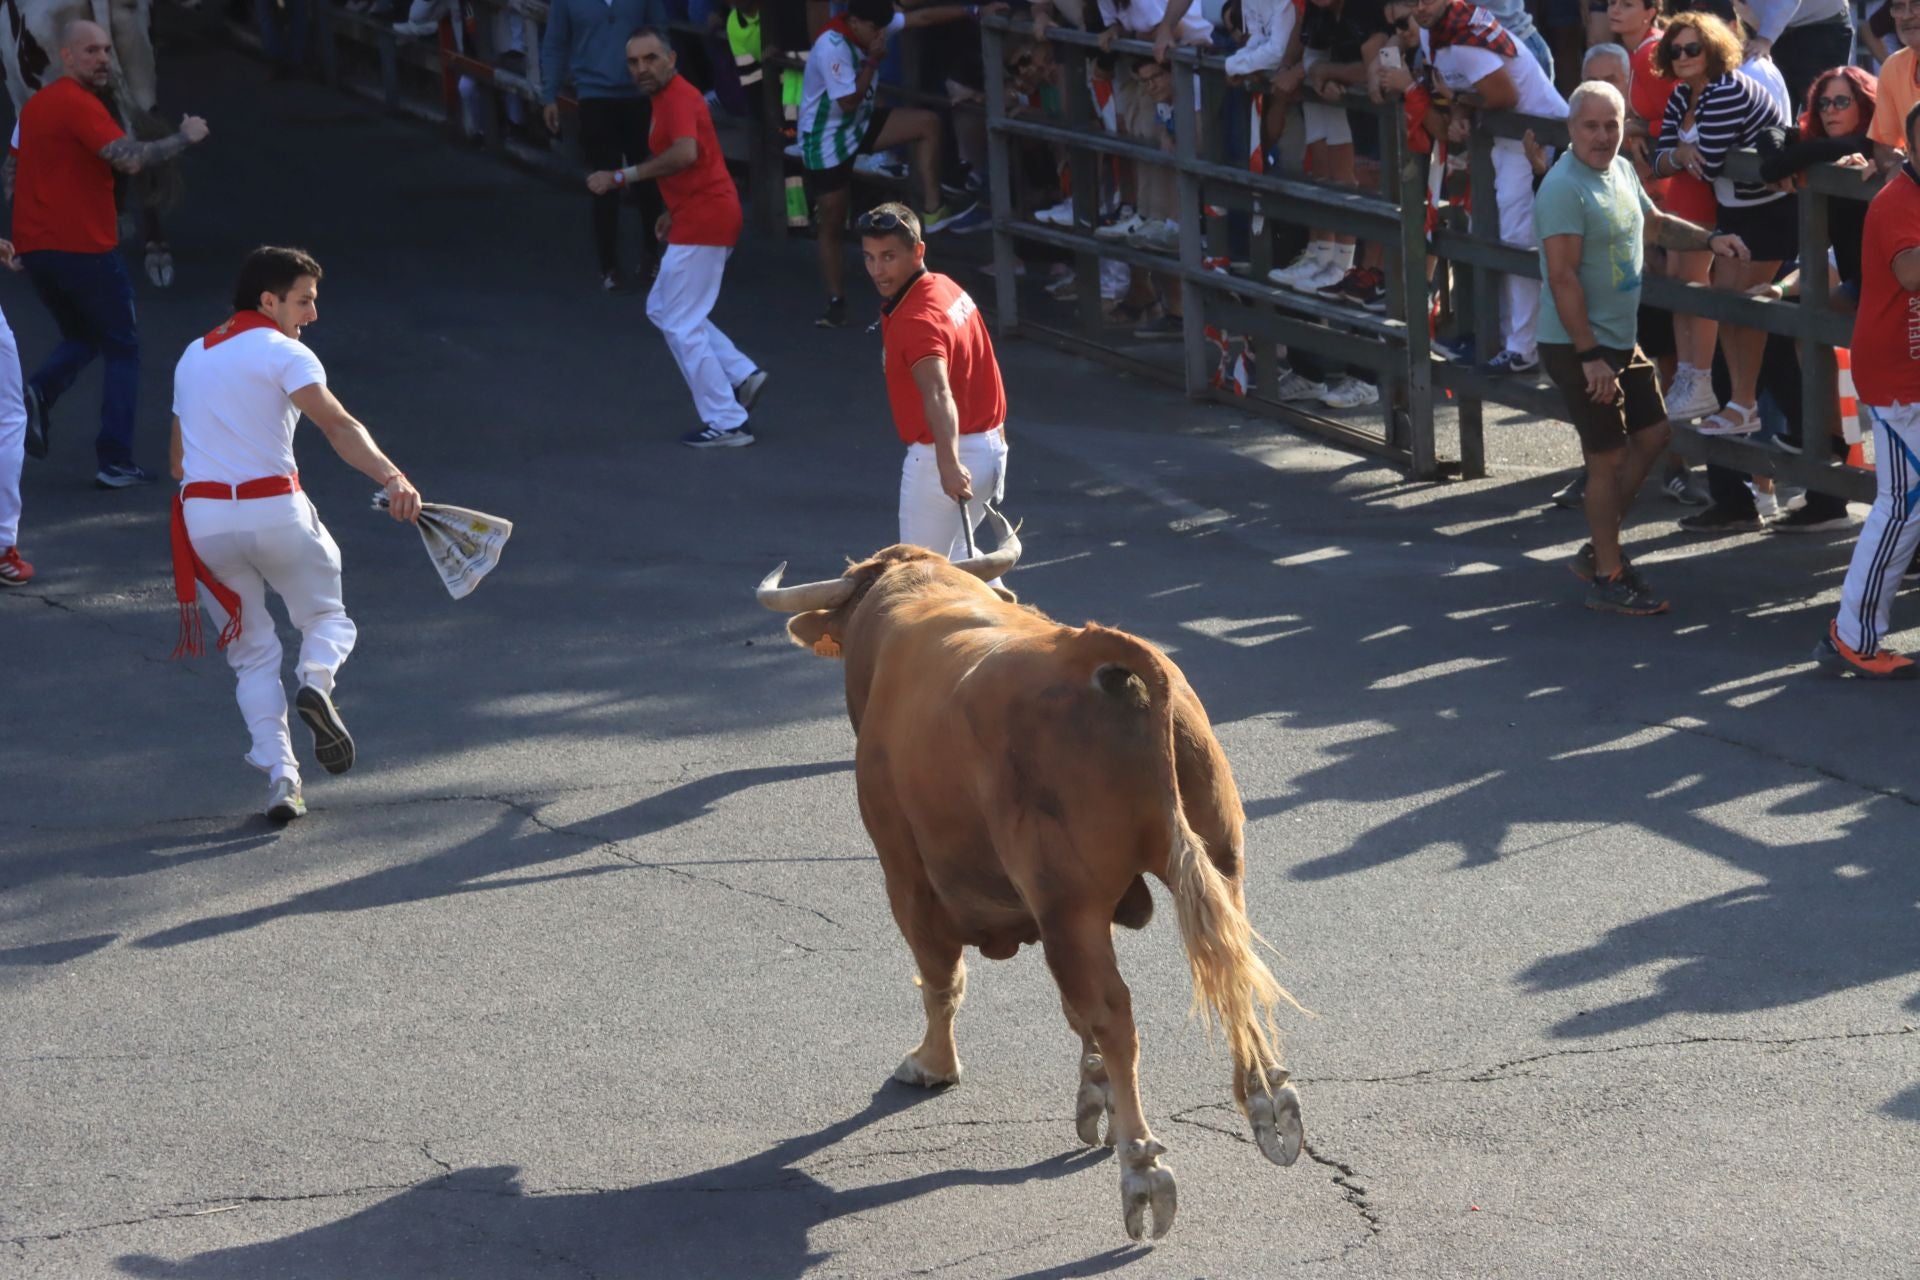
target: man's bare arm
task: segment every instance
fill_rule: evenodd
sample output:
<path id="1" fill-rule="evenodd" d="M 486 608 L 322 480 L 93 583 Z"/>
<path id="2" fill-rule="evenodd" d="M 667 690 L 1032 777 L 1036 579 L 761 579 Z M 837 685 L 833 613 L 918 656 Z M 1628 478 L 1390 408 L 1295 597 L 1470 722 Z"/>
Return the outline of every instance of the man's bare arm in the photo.
<path id="1" fill-rule="evenodd" d="M 208 128 L 203 118 L 187 116 L 182 118 L 181 129 L 173 135 L 152 141 L 141 141 L 129 136 L 121 136 L 103 147 L 96 153 L 119 173 L 136 174 L 146 167 L 165 163 L 208 136 Z"/>
<path id="2" fill-rule="evenodd" d="M 1685 252 L 1706 250 L 1722 257 L 1747 258 L 1748 254 L 1743 241 L 1731 234 L 1715 232 L 1668 213 L 1654 211 L 1647 215 L 1644 233 L 1647 241 L 1669 251 Z"/>
<path id="3" fill-rule="evenodd" d="M 1896 280 L 1902 289 L 1911 292 L 1920 291 L 1920 248 L 1912 248 L 1899 253 L 1893 260 L 1893 268 Z"/>
<path id="4" fill-rule="evenodd" d="M 290 398 L 295 406 L 320 429 L 335 452 L 348 464 L 383 486 L 389 498 L 389 513 L 398 520 L 413 520 L 419 513 L 420 496 L 402 472 L 378 447 L 365 426 L 352 416 L 324 384 L 314 383 L 293 393 Z"/>

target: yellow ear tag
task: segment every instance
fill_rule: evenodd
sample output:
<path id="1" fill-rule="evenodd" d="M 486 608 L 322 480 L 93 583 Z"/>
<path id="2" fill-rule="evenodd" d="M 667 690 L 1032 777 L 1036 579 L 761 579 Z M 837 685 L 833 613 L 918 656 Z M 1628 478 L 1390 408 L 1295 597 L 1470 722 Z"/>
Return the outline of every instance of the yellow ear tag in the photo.
<path id="1" fill-rule="evenodd" d="M 842 652 L 841 645 L 829 635 L 822 635 L 812 646 L 812 652 L 819 656 L 826 658 L 839 658 Z"/>

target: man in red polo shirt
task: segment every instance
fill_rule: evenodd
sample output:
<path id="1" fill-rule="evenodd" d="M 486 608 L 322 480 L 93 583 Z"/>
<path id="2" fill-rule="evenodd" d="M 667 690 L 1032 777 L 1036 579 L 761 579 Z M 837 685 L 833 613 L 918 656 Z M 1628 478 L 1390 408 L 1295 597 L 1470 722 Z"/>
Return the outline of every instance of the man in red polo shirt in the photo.
<path id="1" fill-rule="evenodd" d="M 658 222 L 658 237 L 667 244 L 647 304 L 648 318 L 660 329 L 693 396 L 702 425 L 681 438 L 682 443 L 696 448 L 741 447 L 755 442 L 747 418 L 767 378 L 712 322 L 709 315 L 719 296 L 725 265 L 740 235 L 743 213 L 703 95 L 676 72 L 677 58 L 663 33 L 643 26 L 627 42 L 627 65 L 636 85 L 651 99 L 650 159 L 624 169 L 591 173 L 587 185 L 597 195 L 638 182 L 655 180 L 668 209 Z"/>
<path id="2" fill-rule="evenodd" d="M 1005 393 L 987 326 L 970 296 L 951 278 L 927 270 L 919 219 L 902 204 L 880 205 L 857 220 L 866 268 L 884 301 L 881 316 L 884 370 L 891 411 L 899 436 L 908 447 L 902 473 L 899 508 L 899 540 L 957 558 L 967 554 L 970 532 L 983 518 L 987 504 L 1003 497 L 1007 454 Z"/>
<path id="3" fill-rule="evenodd" d="M 1863 526 L 1844 584 L 1839 613 L 1813 654 L 1816 660 L 1833 672 L 1876 678 L 1912 679 L 1920 672 L 1911 658 L 1880 648 L 1880 639 L 1890 626 L 1892 601 L 1920 543 L 1920 305 L 1920 173 L 1915 166 L 1920 147 L 1920 103 L 1904 115 L 1905 159 L 1869 207 L 1862 238 L 1860 295 L 1851 344 L 1853 374 L 1858 401 L 1873 422 L 1877 497 Z"/>
<path id="4" fill-rule="evenodd" d="M 131 279 L 118 253 L 118 218 L 114 195 L 114 173 L 131 174 L 174 157 L 208 135 L 205 120 L 187 115 L 178 134 L 145 143 L 128 137 L 103 100 L 113 80 L 112 49 L 107 31 L 92 22 L 77 19 L 62 28 L 59 55 L 63 74 L 31 97 L 20 111 L 16 136 L 17 168 L 13 206 L 13 240 L 32 283 L 58 325 L 63 341 L 26 383 L 27 452 L 36 458 L 47 455 L 48 412 L 96 355 L 105 359 L 100 431 L 96 440 L 96 486 L 115 489 L 153 482 L 154 477 L 133 461 L 132 445 L 139 377 L 139 344 Z"/>

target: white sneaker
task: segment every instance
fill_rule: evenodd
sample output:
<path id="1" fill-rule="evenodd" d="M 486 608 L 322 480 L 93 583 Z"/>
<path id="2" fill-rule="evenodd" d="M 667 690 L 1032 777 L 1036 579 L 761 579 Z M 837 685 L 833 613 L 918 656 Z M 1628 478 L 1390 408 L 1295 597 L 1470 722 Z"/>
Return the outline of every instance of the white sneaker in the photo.
<path id="1" fill-rule="evenodd" d="M 1774 492 L 1754 490 L 1753 495 L 1757 513 L 1763 521 L 1770 520 L 1777 516 L 1780 511 L 1780 505 Z"/>
<path id="2" fill-rule="evenodd" d="M 1375 386 L 1354 377 L 1343 377 L 1336 381 L 1320 399 L 1329 407 L 1339 409 L 1350 409 L 1378 404 L 1379 392 Z"/>
<path id="3" fill-rule="evenodd" d="M 1279 377 L 1276 394 L 1279 400 L 1286 403 L 1322 400 L 1328 393 L 1328 387 L 1324 384 L 1310 379 L 1291 369 L 1284 369 Z"/>
<path id="4" fill-rule="evenodd" d="M 1115 300 L 1125 295 L 1130 285 L 1130 275 L 1127 264 L 1113 260 L 1102 259 L 1100 271 L 1100 294 L 1103 300 Z"/>
<path id="5" fill-rule="evenodd" d="M 1291 287 L 1305 294 L 1316 294 L 1323 290 L 1339 284 L 1345 277 L 1349 268 L 1343 268 L 1329 255 L 1323 259 L 1317 270 L 1312 274 L 1302 274 Z"/>
<path id="6" fill-rule="evenodd" d="M 1306 249 L 1291 263 L 1284 267 L 1275 269 L 1268 273 L 1268 279 L 1273 283 L 1292 290 L 1300 288 L 1296 278 L 1303 278 L 1307 275 L 1317 273 L 1325 260 L 1325 252 L 1320 246 L 1331 242 L 1311 241 Z"/>
<path id="7" fill-rule="evenodd" d="M 270 782 L 268 802 L 264 811 L 266 817 L 276 823 L 285 823 L 305 815 L 306 811 L 298 779 L 283 776 Z"/>
<path id="8" fill-rule="evenodd" d="M 1683 366 L 1677 372 L 1665 396 L 1665 402 L 1669 419 L 1675 421 L 1692 421 L 1714 413 L 1720 406 L 1713 389 L 1710 375 L 1705 375 L 1690 366 Z"/>
<path id="9" fill-rule="evenodd" d="M 1033 216 L 1036 221 L 1044 224 L 1062 227 L 1072 226 L 1073 214 L 1073 204 L 1070 196 L 1055 205 L 1035 212 Z"/>
<path id="10" fill-rule="evenodd" d="M 1095 228 L 1094 235 L 1098 239 L 1124 241 L 1144 230 L 1149 223 L 1130 207 L 1124 206 L 1113 222 Z"/>
<path id="11" fill-rule="evenodd" d="M 1180 231 L 1179 224 L 1171 220 L 1150 220 L 1137 232 L 1128 237 L 1128 243 L 1134 247 L 1157 251 L 1178 251 Z"/>

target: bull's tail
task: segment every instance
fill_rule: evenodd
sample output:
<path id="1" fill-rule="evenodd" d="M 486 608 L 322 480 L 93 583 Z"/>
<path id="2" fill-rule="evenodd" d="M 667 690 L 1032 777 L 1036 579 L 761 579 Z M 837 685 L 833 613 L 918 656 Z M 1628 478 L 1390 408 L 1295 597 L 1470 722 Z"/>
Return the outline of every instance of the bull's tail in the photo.
<path id="1" fill-rule="evenodd" d="M 1095 681 L 1111 695 L 1132 701 L 1152 718 L 1159 789 L 1165 800 L 1170 843 L 1166 879 L 1174 901 L 1193 980 L 1193 1007 L 1209 1030 L 1216 1022 L 1224 1031 L 1237 1066 L 1262 1081 L 1281 1061 L 1275 1012 L 1282 1003 L 1306 1012 L 1279 983 L 1256 949 L 1267 945 L 1252 927 L 1234 886 L 1216 864 L 1186 817 L 1179 790 L 1171 671 L 1166 659 L 1145 643 L 1126 637 L 1134 651 L 1124 659 L 1102 665 Z"/>

